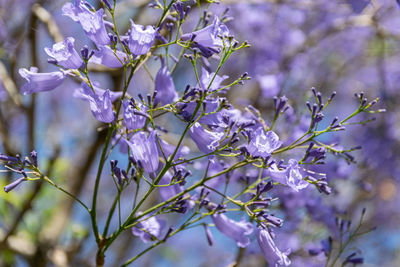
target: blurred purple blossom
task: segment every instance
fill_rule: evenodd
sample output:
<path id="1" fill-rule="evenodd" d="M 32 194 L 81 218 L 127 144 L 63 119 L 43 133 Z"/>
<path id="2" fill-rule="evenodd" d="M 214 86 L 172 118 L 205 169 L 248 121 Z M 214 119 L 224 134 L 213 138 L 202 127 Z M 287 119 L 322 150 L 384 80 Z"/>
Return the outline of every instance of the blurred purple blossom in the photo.
<path id="1" fill-rule="evenodd" d="M 212 214 L 212 219 L 217 229 L 222 233 L 230 238 L 234 239 L 239 247 L 246 247 L 250 244 L 250 240 L 248 236 L 253 232 L 253 226 L 250 222 L 246 222 L 243 217 L 242 220 L 238 222 L 233 220 L 229 218 L 224 214 L 220 213 Z"/>

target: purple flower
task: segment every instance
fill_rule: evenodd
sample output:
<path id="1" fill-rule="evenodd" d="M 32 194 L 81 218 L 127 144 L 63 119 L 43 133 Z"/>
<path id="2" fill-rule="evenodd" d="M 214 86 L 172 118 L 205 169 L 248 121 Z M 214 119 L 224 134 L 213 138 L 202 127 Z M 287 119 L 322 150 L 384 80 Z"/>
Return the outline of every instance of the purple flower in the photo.
<path id="1" fill-rule="evenodd" d="M 133 158 L 138 162 L 139 162 L 144 171 L 148 173 L 153 173 L 157 170 L 159 163 L 159 158 L 157 148 L 156 131 L 152 131 L 147 138 L 146 133 L 142 132 L 138 132 L 134 134 L 132 138 L 128 141 L 126 141 L 130 148 Z"/>
<path id="2" fill-rule="evenodd" d="M 279 183 L 287 185 L 297 192 L 302 189 L 306 188 L 309 184 L 307 181 L 303 180 L 303 176 L 300 171 L 300 168 L 296 160 L 290 159 L 288 163 L 290 163 L 285 168 L 281 170 L 275 165 L 271 166 L 270 170 L 269 170 L 271 178 Z"/>
<path id="3" fill-rule="evenodd" d="M 257 237 L 258 243 L 263 253 L 265 258 L 269 264 L 270 266 L 274 266 L 276 267 L 281 265 L 285 266 L 289 266 L 291 263 L 290 259 L 287 257 L 290 253 L 290 249 L 286 252 L 282 253 L 277 247 L 274 242 L 271 235 L 267 229 L 259 228 L 258 229 Z"/>
<path id="4" fill-rule="evenodd" d="M 25 177 L 22 177 L 4 187 L 4 191 L 7 193 L 9 192 L 18 186 L 18 185 L 27 180 Z"/>
<path id="5" fill-rule="evenodd" d="M 196 144 L 198 146 L 199 150 L 205 153 L 209 153 L 213 151 L 218 147 L 219 143 L 220 140 L 224 137 L 224 133 L 217 132 L 213 132 L 205 129 L 198 123 L 196 122 L 190 129 L 190 135 L 193 140 Z"/>
<path id="6" fill-rule="evenodd" d="M 132 130 L 144 127 L 147 118 L 146 117 L 141 115 L 135 114 L 135 112 L 145 113 L 147 109 L 144 105 L 138 102 L 129 101 L 125 100 L 124 102 L 123 100 L 124 114 L 124 122 L 127 129 Z"/>
<path id="7" fill-rule="evenodd" d="M 105 23 L 103 19 L 104 13 L 103 9 L 99 9 L 98 11 L 94 12 L 90 11 L 86 6 L 81 0 L 75 0 L 74 4 L 70 3 L 67 3 L 62 7 L 63 15 L 67 16 L 81 25 L 84 31 L 89 38 L 98 45 L 105 45 L 110 44 L 110 40 L 105 27 Z"/>
<path id="8" fill-rule="evenodd" d="M 81 87 L 75 89 L 74 93 L 73 94 L 74 97 L 84 100 L 88 100 L 88 96 L 84 89 L 85 85 L 87 86 L 86 83 L 82 83 L 81 86 Z M 98 87 L 99 84 L 96 82 L 92 82 L 92 85 L 94 90 L 97 95 L 102 95 L 107 91 L 103 89 Z M 122 92 L 114 92 L 110 91 L 110 94 L 111 102 L 113 102 L 117 99 L 122 96 Z"/>
<path id="9" fill-rule="evenodd" d="M 28 81 L 21 88 L 21 93 L 25 95 L 30 94 L 37 92 L 48 91 L 53 90 L 61 84 L 65 78 L 65 73 L 59 71 L 47 73 L 38 73 L 38 68 L 34 67 L 31 67 L 30 70 L 23 68 L 19 69 L 19 74 Z"/>
<path id="10" fill-rule="evenodd" d="M 139 237 L 145 243 L 147 243 L 155 240 L 160 238 L 162 233 L 162 231 L 165 226 L 165 222 L 162 220 L 157 219 L 156 216 L 147 216 L 147 215 L 139 219 L 142 221 L 133 227 L 132 228 L 132 234 Z M 140 215 L 141 213 L 137 214 Z"/>
<path id="11" fill-rule="evenodd" d="M 279 148 L 282 144 L 283 143 L 279 141 L 279 138 L 277 134 L 276 134 L 272 131 L 265 132 L 263 128 L 259 127 L 253 134 L 253 135 L 250 142 L 246 147 L 248 152 L 253 156 L 257 156 L 265 158 L 271 155 L 272 152 Z"/>
<path id="12" fill-rule="evenodd" d="M 94 55 L 90 58 L 89 62 L 92 63 L 103 65 L 110 68 L 118 68 L 123 67 L 125 63 L 125 62 L 129 61 L 125 53 L 118 50 L 115 51 L 115 55 L 113 49 L 107 46 L 98 46 L 98 50 L 94 52 Z"/>
<path id="13" fill-rule="evenodd" d="M 193 45 L 191 46 L 198 48 L 203 56 L 207 58 L 211 56 L 215 53 L 219 53 L 224 44 L 221 37 L 227 37 L 229 34 L 229 30 L 225 25 L 221 23 L 216 15 L 212 24 L 200 30 L 190 33 L 182 35 L 181 39 L 184 41 L 193 40 Z"/>
<path id="14" fill-rule="evenodd" d="M 74 48 L 74 43 L 75 39 L 72 37 L 67 37 L 63 42 L 59 42 L 53 45 L 52 48 L 44 48 L 45 51 L 48 55 L 56 60 L 58 65 L 60 65 L 68 69 L 77 69 L 81 67 L 83 63 L 83 61 L 77 52 Z"/>
<path id="15" fill-rule="evenodd" d="M 96 119 L 102 122 L 109 123 L 113 122 L 115 117 L 112 107 L 112 101 L 111 94 L 110 90 L 106 90 L 101 93 L 92 90 L 86 83 L 81 83 L 81 91 L 78 91 L 73 95 L 89 102 L 92 113 Z"/>
<path id="16" fill-rule="evenodd" d="M 228 78 L 230 77 L 226 75 L 222 76 L 216 75 L 215 75 L 214 71 L 213 73 L 209 73 L 205 68 L 202 68 L 202 73 L 200 81 L 201 86 L 202 90 L 216 91 L 216 90 L 220 89 L 221 86 L 220 86 L 223 81 Z"/>
<path id="17" fill-rule="evenodd" d="M 20 159 L 16 157 L 8 156 L 4 154 L 0 153 L 0 160 L 3 161 L 8 162 L 12 162 L 16 163 L 16 162 L 20 161 Z"/>
<path id="18" fill-rule="evenodd" d="M 159 191 L 161 198 L 165 201 L 183 191 L 183 186 L 182 186 L 178 184 L 174 184 L 174 185 L 163 187 L 159 187 Z M 173 177 L 171 173 L 167 171 L 160 181 L 159 184 L 162 185 L 170 184 Z"/>
<path id="19" fill-rule="evenodd" d="M 171 76 L 170 73 L 167 68 L 163 59 L 161 59 L 161 67 L 156 76 L 155 81 L 155 91 L 157 91 L 157 94 L 154 101 L 155 104 L 161 102 L 162 105 L 170 104 L 176 100 L 178 96 Z"/>
<path id="20" fill-rule="evenodd" d="M 225 214 L 213 214 L 212 219 L 217 229 L 222 233 L 230 238 L 234 239 L 239 247 L 246 247 L 250 244 L 250 240 L 248 236 L 253 232 L 253 226 L 250 222 L 246 222 L 242 217 L 242 220 L 238 222 L 228 218 Z"/>
<path id="21" fill-rule="evenodd" d="M 150 49 L 154 41 L 157 30 L 152 27 L 153 26 L 147 26 L 145 29 L 144 26 L 135 24 L 131 19 L 131 23 L 132 27 L 130 32 L 129 37 L 128 45 L 131 52 L 135 55 L 142 55 L 147 53 Z"/>

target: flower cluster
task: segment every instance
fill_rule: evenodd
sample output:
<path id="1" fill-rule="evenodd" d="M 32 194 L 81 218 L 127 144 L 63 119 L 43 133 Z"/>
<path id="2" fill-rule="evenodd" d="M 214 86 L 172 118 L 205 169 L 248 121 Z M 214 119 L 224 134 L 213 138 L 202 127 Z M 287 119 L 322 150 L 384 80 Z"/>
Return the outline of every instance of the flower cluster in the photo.
<path id="1" fill-rule="evenodd" d="M 169 241 L 172 236 L 194 227 L 203 226 L 209 246 L 214 244 L 213 234 L 220 233 L 242 250 L 254 244 L 270 266 L 291 266 L 291 248 L 283 243 L 281 233 L 288 223 L 287 234 L 298 226 L 297 209 L 302 208 L 311 222 L 324 224 L 328 230 L 336 231 L 330 220 L 321 210 L 331 215 L 321 199 L 335 192 L 329 170 L 323 168 L 328 158 L 335 162 L 342 158 L 351 163 L 356 160 L 351 153 L 360 147 L 347 149 L 338 144 L 333 144 L 326 137 L 336 136 L 353 124 L 366 124 L 369 119 L 354 123 L 353 118 L 386 111 L 382 109 L 375 109 L 378 99 L 368 101 L 364 92 L 356 94 L 357 104 L 353 111 L 346 115 L 332 113 L 329 109 L 336 95 L 336 91 L 327 97 L 313 87 L 308 94 L 311 98 L 302 105 L 280 93 L 278 75 L 254 73 L 262 89 L 262 96 L 268 108 L 231 100 L 233 94 L 251 79 L 248 73 L 224 75 L 222 70 L 230 64 L 231 57 L 250 47 L 247 41 L 239 42 L 229 27 L 228 10 L 211 12 L 213 5 L 209 4 L 195 24 L 189 12 L 192 8 L 202 9 L 203 5 L 194 6 L 188 1 L 157 1 L 149 7 L 162 11 L 157 24 L 145 26 L 131 20 L 127 30 L 121 31 L 116 19 L 118 4 L 107 0 L 101 1 L 103 8 L 97 9 L 84 1 L 67 2 L 62 8 L 62 15 L 76 23 L 91 42 L 79 47 L 72 36 L 43 49 L 49 57 L 48 63 L 58 70 L 40 73 L 37 66 L 19 69 L 19 75 L 26 80 L 20 89 L 21 94 L 26 95 L 55 90 L 66 90 L 62 82 L 78 82 L 73 94 L 92 113 L 103 147 L 93 185 L 91 206 L 47 177 L 38 165 L 36 151 L 23 160 L 18 156 L 0 155 L 0 159 L 9 170 L 22 176 L 3 188 L 7 193 L 26 181 L 44 180 L 76 201 L 87 213 L 97 246 L 96 263 L 101 266 L 110 247 L 119 236 L 128 231 L 146 243 L 153 243 L 124 264 L 128 265 L 155 247 Z M 101 203 L 109 207 L 105 221 L 99 219 L 100 193 L 112 189 L 114 201 Z M 325 247 L 309 250 L 312 256 L 322 255 L 327 265 L 332 261 L 333 249 L 331 240 L 329 250 Z M 351 228 L 345 228 L 343 219 L 339 224 L 340 248 L 332 262 L 336 263 L 344 251 L 342 238 Z M 141 70 L 146 74 L 147 83 L 151 82 L 151 89 L 146 93 L 139 93 L 144 82 L 135 82 Z M 117 86 L 111 87 L 96 73 L 100 69 L 119 82 Z M 342 262 L 357 264 L 364 260 L 352 253 Z M 299 47 L 303 36 L 298 32 L 291 34 Z M 360 233 L 361 220 L 353 235 Z M 104 178 L 108 161 L 111 168 Z"/>

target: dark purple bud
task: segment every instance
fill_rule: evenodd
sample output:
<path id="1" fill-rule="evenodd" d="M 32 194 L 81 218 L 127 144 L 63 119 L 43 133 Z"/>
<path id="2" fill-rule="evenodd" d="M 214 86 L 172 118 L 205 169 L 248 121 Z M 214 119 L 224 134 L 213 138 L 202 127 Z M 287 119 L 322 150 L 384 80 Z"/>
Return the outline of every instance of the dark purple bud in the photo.
<path id="1" fill-rule="evenodd" d="M 169 235 L 173 232 L 173 228 L 171 227 L 170 227 L 167 232 L 163 240 L 164 241 L 166 241 L 169 237 Z"/>
<path id="2" fill-rule="evenodd" d="M 18 186 L 18 185 L 27 180 L 25 177 L 22 177 L 4 187 L 4 191 L 7 193 L 9 192 Z"/>
<path id="3" fill-rule="evenodd" d="M 207 224 L 203 224 L 205 230 L 207 241 L 210 246 L 213 246 L 214 242 L 214 240 L 211 232 Z"/>
<path id="4" fill-rule="evenodd" d="M 8 156 L 4 154 L 0 154 L 0 160 L 2 161 L 11 162 L 15 162 L 15 163 L 20 161 L 19 158 L 15 157 Z"/>
<path id="5" fill-rule="evenodd" d="M 315 114 L 318 107 L 318 106 L 315 102 L 312 107 L 312 116 L 314 116 L 314 114 Z"/>
<path id="6" fill-rule="evenodd" d="M 365 105 L 367 102 L 367 98 L 363 98 L 361 102 L 361 106 L 365 106 Z"/>
<path id="7" fill-rule="evenodd" d="M 312 110 L 311 105 L 309 101 L 308 102 L 307 100 L 306 105 L 311 113 Z"/>
<path id="8" fill-rule="evenodd" d="M 312 86 L 311 90 L 315 97 L 317 97 L 316 89 L 313 87 Z"/>
<path id="9" fill-rule="evenodd" d="M 336 91 L 333 91 L 330 97 L 329 98 L 328 102 L 332 101 L 333 99 L 336 95 Z"/>
<path id="10" fill-rule="evenodd" d="M 85 61 L 88 60 L 89 56 L 89 50 L 88 46 L 85 45 L 81 50 L 81 53 L 82 57 Z"/>
<path id="11" fill-rule="evenodd" d="M 102 0 L 103 4 L 108 8 L 106 9 L 112 10 L 113 9 L 109 1 L 107 0 Z"/>
<path id="12" fill-rule="evenodd" d="M 340 119 L 337 117 L 335 117 L 333 121 L 332 121 L 330 125 L 332 126 L 336 124 L 336 122 Z"/>
<path id="13" fill-rule="evenodd" d="M 311 142 L 308 147 L 306 151 L 307 154 L 310 152 L 314 145 L 314 144 L 315 143 Z"/>
<path id="14" fill-rule="evenodd" d="M 37 157 L 37 153 L 34 149 L 32 152 L 31 150 L 30 156 L 33 162 L 33 164 L 36 168 L 38 166 Z"/>
<path id="15" fill-rule="evenodd" d="M 321 121 L 324 117 L 324 114 L 320 113 L 318 113 L 317 115 L 316 113 L 315 120 L 316 123 Z"/>
<path id="16" fill-rule="evenodd" d="M 177 1 L 177 2 L 173 4 L 174 9 L 177 11 L 177 15 L 178 15 L 177 17 L 181 23 L 184 20 L 185 16 L 185 12 L 183 7 L 183 3 L 181 1 Z"/>
<path id="17" fill-rule="evenodd" d="M 281 227 L 283 223 L 283 220 L 271 214 L 267 215 L 264 215 L 263 217 L 267 222 L 272 224 L 278 227 Z"/>
<path id="18" fill-rule="evenodd" d="M 316 96 L 318 101 L 318 103 L 322 103 L 322 96 L 320 92 L 318 92 Z"/>

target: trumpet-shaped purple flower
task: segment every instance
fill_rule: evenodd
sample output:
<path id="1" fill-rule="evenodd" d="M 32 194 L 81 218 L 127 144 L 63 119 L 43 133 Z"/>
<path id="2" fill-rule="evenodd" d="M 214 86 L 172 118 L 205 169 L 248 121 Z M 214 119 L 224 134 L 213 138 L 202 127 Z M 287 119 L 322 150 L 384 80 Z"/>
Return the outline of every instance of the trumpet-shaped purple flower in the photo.
<path id="1" fill-rule="evenodd" d="M 184 41 L 193 40 L 193 45 L 191 46 L 198 48 L 203 56 L 207 58 L 211 56 L 215 53 L 219 53 L 224 43 L 223 39 L 220 37 L 227 37 L 229 34 L 229 30 L 225 25 L 221 23 L 216 15 L 212 24 L 200 30 L 190 33 L 182 35 L 181 39 Z"/>
<path id="2" fill-rule="evenodd" d="M 133 101 L 129 101 L 125 100 L 127 101 L 123 101 L 124 113 L 124 122 L 127 129 L 132 130 L 144 127 L 147 118 L 144 116 L 137 114 L 134 113 L 136 112 L 145 113 L 147 109 L 144 105 L 138 102 L 134 103 Z"/>
<path id="3" fill-rule="evenodd" d="M 84 89 L 86 84 L 82 82 L 81 87 L 75 89 L 74 93 L 73 94 L 74 97 L 84 100 L 88 100 L 88 96 Z M 96 82 L 92 82 L 92 85 L 94 90 L 97 95 L 102 95 L 107 91 L 103 89 L 98 87 L 99 84 Z M 110 94 L 111 102 L 113 102 L 117 99 L 122 96 L 122 92 L 114 92 L 110 91 Z"/>
<path id="4" fill-rule="evenodd" d="M 44 49 L 47 54 L 48 55 L 56 60 L 58 65 L 60 65 L 68 69 L 77 69 L 81 67 L 83 63 L 83 61 L 77 52 L 74 47 L 74 43 L 75 39 L 72 37 L 67 37 L 63 42 L 59 42 L 53 45 L 52 48 L 44 48 Z"/>
<path id="5" fill-rule="evenodd" d="M 145 29 L 144 26 L 135 24 L 131 19 L 131 23 L 132 27 L 130 32 L 129 37 L 128 45 L 131 52 L 135 55 L 139 55 L 146 54 L 150 49 L 154 41 L 156 34 L 157 30 L 152 27 L 153 26 L 147 26 Z"/>
<path id="6" fill-rule="evenodd" d="M 62 7 L 63 15 L 67 16 L 81 25 L 84 31 L 89 38 L 98 45 L 105 45 L 110 44 L 110 40 L 105 27 L 105 23 L 103 19 L 104 13 L 103 9 L 99 9 L 98 11 L 94 12 L 90 11 L 86 6 L 81 0 L 75 0 L 74 4 L 70 3 L 67 3 Z"/>
<path id="7" fill-rule="evenodd" d="M 131 150 L 132 155 L 136 162 L 139 162 L 144 171 L 148 173 L 154 173 L 157 169 L 159 165 L 159 159 L 157 147 L 156 132 L 152 131 L 147 138 L 146 133 L 142 132 L 138 132 L 128 141 L 126 141 L 129 146 Z"/>
<path id="8" fill-rule="evenodd" d="M 160 102 L 163 105 L 169 104 L 176 100 L 178 96 L 175 88 L 174 83 L 169 71 L 168 70 L 163 59 L 161 59 L 162 64 L 160 69 L 157 74 L 155 80 L 155 91 L 157 91 L 157 94 L 154 100 L 155 105 L 156 104 Z"/>
<path id="9" fill-rule="evenodd" d="M 200 124 L 196 122 L 190 129 L 190 135 L 191 137 L 198 147 L 201 152 L 205 153 L 209 153 L 213 151 L 218 147 L 219 143 L 220 140 L 224 137 L 224 133 L 217 132 L 213 132 L 205 129 Z"/>
<path id="10" fill-rule="evenodd" d="M 4 187 L 4 191 L 7 193 L 16 188 L 18 185 L 27 180 L 25 177 L 22 177 Z"/>
<path id="11" fill-rule="evenodd" d="M 291 263 L 290 259 L 287 257 L 290 253 L 290 249 L 286 252 L 282 253 L 277 247 L 274 242 L 271 235 L 267 229 L 259 228 L 258 230 L 257 237 L 258 243 L 263 253 L 265 258 L 268 262 L 270 266 L 275 266 L 273 267 L 282 266 L 289 266 Z"/>
<path id="12" fill-rule="evenodd" d="M 97 91 L 93 92 L 93 90 L 85 83 L 81 83 L 81 90 L 75 92 L 74 96 L 80 98 L 89 102 L 92 113 L 96 119 L 102 122 L 109 123 L 113 122 L 115 117 L 112 107 L 112 102 L 111 93 L 108 89 L 102 92 Z"/>
<path id="13" fill-rule="evenodd" d="M 234 239 L 239 247 L 246 247 L 250 244 L 250 240 L 248 236 L 253 232 L 253 226 L 250 222 L 246 222 L 243 217 L 242 220 L 238 222 L 228 218 L 225 214 L 213 214 L 212 219 L 217 229 L 222 233 L 230 238 Z"/>
<path id="14" fill-rule="evenodd" d="M 21 88 L 21 93 L 25 95 L 30 94 L 37 92 L 48 91 L 53 90 L 61 84 L 65 78 L 65 73 L 60 71 L 53 72 L 47 73 L 38 73 L 38 68 L 34 67 L 31 67 L 30 70 L 23 68 L 19 69 L 19 74 L 28 81 Z"/>
<path id="15" fill-rule="evenodd" d="M 272 131 L 265 132 L 263 128 L 259 127 L 253 134 L 251 140 L 247 146 L 247 151 L 253 156 L 257 156 L 265 158 L 271 155 L 272 152 L 279 148 L 282 144 L 283 143 L 279 141 L 279 138 L 277 134 Z"/>
<path id="16" fill-rule="evenodd" d="M 215 91 L 221 88 L 221 83 L 226 79 L 230 77 L 226 75 L 222 76 L 217 75 L 213 72 L 214 73 L 210 73 L 204 68 L 202 68 L 202 73 L 200 81 L 201 88 L 204 90 Z"/>
<path id="17" fill-rule="evenodd" d="M 114 51 L 108 46 L 98 46 L 98 50 L 94 52 L 94 55 L 90 58 L 89 62 L 92 63 L 103 65 L 110 68 L 119 68 L 123 67 L 125 63 L 128 59 L 127 55 L 123 52 L 116 50 L 114 55 Z"/>
<path id="18" fill-rule="evenodd" d="M 290 159 L 287 167 L 281 170 L 275 165 L 271 166 L 271 169 L 269 170 L 271 178 L 279 183 L 287 185 L 297 192 L 302 189 L 306 188 L 309 184 L 307 181 L 303 180 L 303 176 L 301 172 L 300 168 L 296 160 Z"/>
<path id="19" fill-rule="evenodd" d="M 165 221 L 158 219 L 157 216 L 146 216 L 144 217 L 139 220 L 143 220 L 132 228 L 132 234 L 139 237 L 145 243 L 147 243 L 155 240 L 160 238 L 162 233 L 162 231 L 165 226 Z M 141 213 L 137 214 L 140 215 Z"/>

